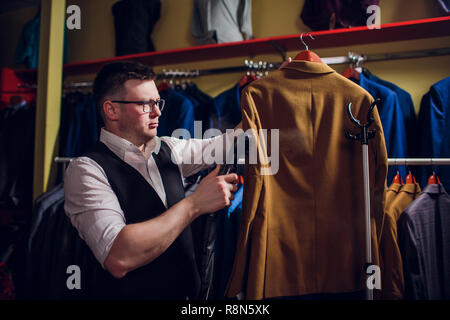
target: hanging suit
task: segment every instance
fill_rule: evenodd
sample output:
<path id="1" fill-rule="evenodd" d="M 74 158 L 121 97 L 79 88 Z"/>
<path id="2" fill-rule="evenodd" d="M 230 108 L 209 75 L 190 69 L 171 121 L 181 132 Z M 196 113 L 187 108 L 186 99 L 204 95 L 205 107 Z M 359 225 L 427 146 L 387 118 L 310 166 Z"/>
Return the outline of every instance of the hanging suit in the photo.
<path id="1" fill-rule="evenodd" d="M 364 73 L 368 78 L 368 79 L 386 87 L 394 91 L 397 96 L 400 107 L 401 107 L 404 118 L 404 122 L 405 126 L 408 151 L 407 157 L 415 157 L 416 153 L 417 141 L 417 119 L 415 110 L 413 102 L 410 94 L 396 85 L 392 83 L 385 80 L 381 79 L 376 76 L 372 74 L 366 69 L 364 69 Z"/>
<path id="2" fill-rule="evenodd" d="M 258 145 L 258 164 L 247 164 L 244 174 L 244 193 L 241 223 L 235 259 L 226 294 L 232 297 L 243 291 L 248 299 L 260 299 L 322 293 L 352 292 L 365 289 L 365 276 L 363 272 L 365 251 L 363 176 L 361 148 L 360 143 L 346 139 L 345 132 L 359 133 L 347 115 L 347 104 L 352 101 L 352 111 L 357 119 L 366 119 L 367 111 L 373 100 L 367 92 L 323 63 L 294 61 L 264 78 L 254 81 L 243 90 L 241 102 L 243 129 L 279 129 L 279 167 L 270 174 L 270 170 L 260 164 L 267 156 L 264 151 L 265 142 Z M 372 113 L 375 120 L 370 129 L 376 129 L 376 136 L 369 143 L 371 202 L 372 251 L 374 264 L 378 264 L 378 232 L 382 221 L 386 186 L 387 156 L 382 127 L 377 109 Z M 267 144 L 267 151 L 272 149 L 273 141 Z"/>
<path id="3" fill-rule="evenodd" d="M 422 99 L 418 120 L 419 125 L 418 132 L 418 142 L 419 148 L 418 157 L 429 158 L 450 158 L 450 76 L 432 85 L 429 91 Z M 436 172 L 446 189 L 450 189 L 450 166 L 436 166 Z M 422 187 L 426 186 L 428 177 L 431 175 L 431 167 L 419 167 L 419 173 L 417 177 Z"/>
<path id="4" fill-rule="evenodd" d="M 399 242 L 404 264 L 405 288 L 405 299 L 433 300 L 440 299 L 450 300 L 450 196 L 445 190 L 443 185 L 432 184 L 426 186 L 422 194 L 401 214 L 399 222 Z"/>
<path id="5" fill-rule="evenodd" d="M 194 106 L 190 100 L 173 89 L 172 87 L 168 89 L 160 92 L 160 97 L 165 100 L 165 104 L 164 111 L 159 118 L 158 136 L 172 136 L 175 130 L 180 129 L 186 129 L 190 134 L 189 138 L 194 138 L 194 121 L 195 117 Z"/>
<path id="6" fill-rule="evenodd" d="M 394 200 L 398 194 L 402 186 L 401 184 L 396 183 L 392 183 L 389 187 L 386 193 L 385 209 L 386 208 L 388 208 Z"/>
<path id="7" fill-rule="evenodd" d="M 369 79 L 362 72 L 360 75 L 360 86 L 368 91 L 374 99 L 380 98 L 381 102 L 377 105 L 383 128 L 386 146 L 389 158 L 406 158 L 408 154 L 407 135 L 405 124 L 405 118 L 397 95 L 394 91 L 387 87 Z M 389 167 L 387 181 L 392 181 L 395 174 L 394 167 Z M 398 170 L 404 179 L 406 176 L 406 170 L 405 166 L 398 166 Z"/>
<path id="8" fill-rule="evenodd" d="M 401 186 L 397 196 L 392 201 L 390 205 L 386 205 L 386 213 L 384 217 L 383 226 L 380 241 L 380 263 L 382 272 L 382 299 L 400 299 L 403 297 L 404 287 L 403 266 L 398 241 L 398 235 L 397 224 L 401 214 L 421 193 L 420 185 L 416 184 L 403 184 L 405 185 L 392 184 L 396 186 Z"/>

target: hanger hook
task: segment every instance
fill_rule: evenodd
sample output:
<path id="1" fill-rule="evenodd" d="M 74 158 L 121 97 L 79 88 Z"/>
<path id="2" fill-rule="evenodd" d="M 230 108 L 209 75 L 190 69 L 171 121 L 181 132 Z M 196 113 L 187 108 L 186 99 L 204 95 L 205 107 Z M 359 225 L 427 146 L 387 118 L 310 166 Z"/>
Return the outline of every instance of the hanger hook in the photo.
<path id="1" fill-rule="evenodd" d="M 307 52 L 309 49 L 308 45 L 303 41 L 303 35 L 306 33 L 302 32 L 300 38 L 301 42 L 302 42 L 306 49 Z M 307 33 L 308 36 L 313 40 L 315 40 L 313 36 L 311 34 Z"/>

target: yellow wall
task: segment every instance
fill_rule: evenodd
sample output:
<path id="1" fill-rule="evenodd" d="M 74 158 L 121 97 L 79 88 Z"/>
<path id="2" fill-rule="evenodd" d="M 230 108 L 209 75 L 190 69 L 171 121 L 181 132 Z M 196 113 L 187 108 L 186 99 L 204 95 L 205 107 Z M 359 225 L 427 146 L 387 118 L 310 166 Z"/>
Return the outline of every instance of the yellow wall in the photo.
<path id="1" fill-rule="evenodd" d="M 112 57 L 114 56 L 114 28 L 111 7 L 117 0 L 67 0 L 67 5 L 76 4 L 81 7 L 81 30 L 67 30 L 67 63 Z M 366 67 L 373 73 L 382 78 L 393 82 L 411 93 L 417 110 L 420 105 L 420 99 L 432 84 L 450 75 L 450 56 L 435 58 L 414 59 L 367 63 Z M 253 31 L 255 38 L 294 34 L 310 30 L 302 22 L 299 16 L 303 6 L 304 0 L 253 0 L 252 13 Z M 161 16 L 152 33 L 152 39 L 158 51 L 192 46 L 196 44 L 190 33 L 190 23 L 192 16 L 193 0 L 162 0 L 162 9 Z M 436 0 L 380 0 L 382 23 L 386 23 L 441 16 Z M 450 37 L 346 47 L 330 48 L 315 51 L 322 57 L 347 55 L 348 50 L 364 54 L 426 49 L 431 48 L 450 47 Z M 34 16 L 36 8 L 32 7 L 0 15 L 0 40 L 3 45 L 8 44 L 0 54 L 0 66 L 16 66 L 11 59 L 23 24 Z M 195 80 L 201 89 L 213 96 L 234 85 L 242 75 L 238 73 L 201 77 Z M 245 57 L 206 62 L 154 67 L 158 73 L 162 68 L 199 69 L 242 65 Z M 280 61 L 280 55 L 254 57 L 255 60 Z M 93 75 L 85 75 L 81 80 L 90 80 Z M 341 71 L 347 66 L 335 66 L 336 70 Z M 295 56 L 296 52 L 290 52 L 289 56 Z M 299 42 L 299 51 L 303 48 Z M 313 42 L 310 49 L 314 50 Z"/>

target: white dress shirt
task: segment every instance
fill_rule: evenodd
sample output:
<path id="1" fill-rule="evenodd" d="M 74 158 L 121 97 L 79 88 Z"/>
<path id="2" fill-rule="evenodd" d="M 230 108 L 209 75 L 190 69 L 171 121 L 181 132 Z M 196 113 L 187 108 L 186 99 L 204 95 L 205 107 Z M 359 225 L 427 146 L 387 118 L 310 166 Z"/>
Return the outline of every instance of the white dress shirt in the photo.
<path id="1" fill-rule="evenodd" d="M 88 245 L 104 269 L 104 262 L 117 235 L 126 224 L 126 220 L 116 195 L 113 191 L 102 167 L 89 157 L 80 157 L 73 160 L 66 170 L 64 179 L 65 201 L 65 211 L 70 219 L 73 226 L 77 229 L 80 236 Z M 200 171 L 210 166 L 212 159 L 216 154 L 214 150 L 224 152 L 231 146 L 234 133 L 230 133 L 209 139 L 194 139 L 186 140 L 169 137 L 156 137 L 148 142 L 143 153 L 132 143 L 102 128 L 99 140 L 104 143 L 114 154 L 137 170 L 157 193 L 167 209 L 167 200 L 159 170 L 152 156 L 153 151 L 158 154 L 162 140 L 167 143 L 172 152 L 172 160 L 178 164 L 182 177 L 187 177 Z M 195 153 L 196 159 L 192 158 Z"/>

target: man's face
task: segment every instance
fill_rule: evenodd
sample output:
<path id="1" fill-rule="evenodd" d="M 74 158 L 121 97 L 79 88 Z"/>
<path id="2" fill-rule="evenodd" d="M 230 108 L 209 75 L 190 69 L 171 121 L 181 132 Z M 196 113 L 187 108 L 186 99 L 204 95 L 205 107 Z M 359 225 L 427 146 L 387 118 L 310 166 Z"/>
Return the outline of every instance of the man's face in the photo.
<path id="1" fill-rule="evenodd" d="M 142 105 L 134 104 L 121 104 L 120 109 L 119 130 L 133 143 L 138 146 L 144 144 L 156 136 L 157 133 L 158 119 L 161 114 L 159 108 L 155 106 L 154 111 L 145 114 L 143 111 Z M 133 101 L 138 101 L 159 100 L 160 97 L 154 82 L 150 80 L 129 80 L 124 83 L 125 94 L 122 100 Z"/>

